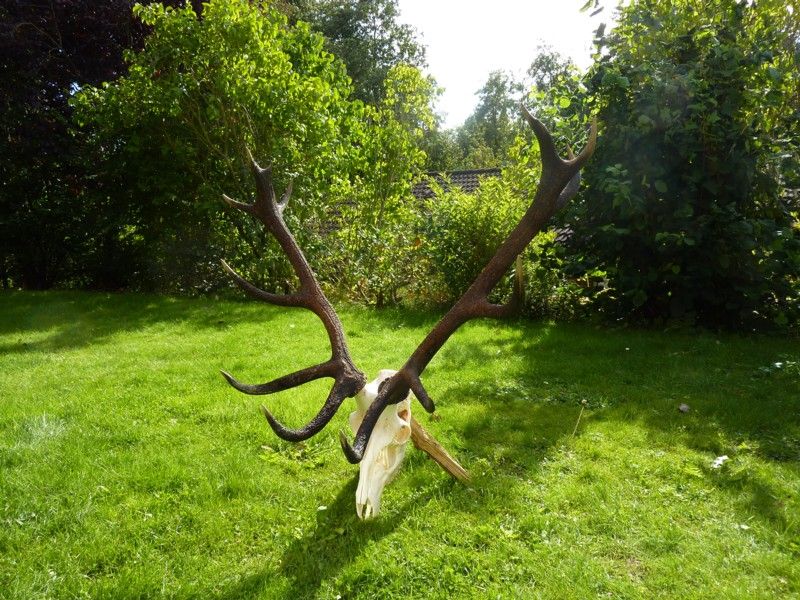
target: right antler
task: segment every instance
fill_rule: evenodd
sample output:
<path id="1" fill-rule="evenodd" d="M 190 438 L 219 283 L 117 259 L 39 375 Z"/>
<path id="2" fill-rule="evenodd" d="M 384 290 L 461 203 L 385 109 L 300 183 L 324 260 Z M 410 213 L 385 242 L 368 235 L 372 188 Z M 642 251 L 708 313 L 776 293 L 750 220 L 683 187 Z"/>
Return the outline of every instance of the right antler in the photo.
<path id="1" fill-rule="evenodd" d="M 275 305 L 306 308 L 315 313 L 322 321 L 329 337 L 331 348 L 331 358 L 324 362 L 275 379 L 266 383 L 254 385 L 241 383 L 227 372 L 221 371 L 228 383 L 241 392 L 254 395 L 270 394 L 301 385 L 310 381 L 326 377 L 334 378 L 334 384 L 324 404 L 316 416 L 302 428 L 294 430 L 283 426 L 262 404 L 261 409 L 273 430 L 282 439 L 295 442 L 308 439 L 322 429 L 332 418 L 345 398 L 354 396 L 366 383 L 365 375 L 356 368 L 350 357 L 341 323 L 336 313 L 322 291 L 303 253 L 283 221 L 282 213 L 288 203 L 292 187 L 290 183 L 279 202 L 274 190 L 270 168 L 262 169 L 250 155 L 252 171 L 256 180 L 257 194 L 254 204 L 241 203 L 223 195 L 227 204 L 251 215 L 261 221 L 276 239 L 287 256 L 301 284 L 297 292 L 285 295 L 270 293 L 260 289 L 244 279 L 222 259 L 223 267 L 239 286 L 252 297 Z"/>
<path id="2" fill-rule="evenodd" d="M 349 462 L 356 463 L 360 461 L 379 416 L 387 406 L 402 401 L 410 389 L 428 412 L 434 411 L 434 404 L 424 388 L 420 376 L 434 356 L 455 331 L 468 320 L 482 317 L 499 318 L 511 315 L 519 307 L 521 291 L 518 285 L 510 303 L 503 305 L 491 304 L 488 299 L 490 293 L 517 257 L 557 211 L 561 209 L 579 190 L 580 170 L 593 154 L 597 136 L 596 122 L 592 123 L 588 142 L 579 155 L 565 160 L 558 155 L 553 138 L 543 123 L 534 117 L 522 106 L 523 115 L 533 130 L 540 147 L 542 170 L 538 187 L 532 203 L 520 221 L 504 241 L 470 287 L 428 334 L 397 373 L 385 382 L 378 395 L 366 412 L 351 447 L 344 434 L 340 434 L 340 442 Z"/>
<path id="3" fill-rule="evenodd" d="M 491 291 L 535 235 L 545 227 L 550 218 L 578 192 L 580 170 L 593 154 L 597 136 L 596 123 L 592 123 L 588 143 L 579 155 L 565 160 L 558 155 L 551 135 L 543 124 L 522 107 L 524 116 L 532 128 L 540 146 L 542 169 L 539 185 L 531 206 L 466 292 L 428 334 L 397 373 L 385 382 L 365 414 L 352 447 L 343 433 L 339 437 L 348 461 L 355 463 L 360 461 L 379 417 L 387 406 L 403 401 L 410 390 L 429 413 L 435 407 L 419 378 L 431 360 L 453 333 L 465 322 L 480 317 L 500 318 L 514 313 L 521 303 L 521 290 L 518 284 L 511 302 L 504 305 L 491 304 L 488 299 Z M 282 214 L 291 194 L 291 184 L 278 202 L 273 186 L 270 168 L 263 169 L 250 157 L 257 187 L 257 198 L 254 204 L 244 204 L 223 196 L 228 204 L 259 219 L 276 239 L 287 256 L 300 282 L 300 289 L 293 294 L 279 295 L 261 290 L 245 280 L 223 261 L 223 266 L 243 290 L 255 298 L 272 304 L 307 308 L 317 314 L 324 324 L 331 343 L 331 358 L 327 361 L 259 385 L 243 384 L 226 372 L 221 372 L 232 386 L 247 394 L 269 394 L 295 387 L 319 378 L 332 377 L 334 383 L 326 401 L 316 416 L 301 429 L 291 430 L 282 425 L 262 406 L 262 411 L 277 435 L 287 441 L 301 441 L 314 435 L 329 422 L 345 398 L 353 396 L 366 385 L 366 379 L 351 360 L 340 321 L 318 284 L 302 252 L 283 221 Z M 432 452 L 435 460 L 445 466 Z"/>

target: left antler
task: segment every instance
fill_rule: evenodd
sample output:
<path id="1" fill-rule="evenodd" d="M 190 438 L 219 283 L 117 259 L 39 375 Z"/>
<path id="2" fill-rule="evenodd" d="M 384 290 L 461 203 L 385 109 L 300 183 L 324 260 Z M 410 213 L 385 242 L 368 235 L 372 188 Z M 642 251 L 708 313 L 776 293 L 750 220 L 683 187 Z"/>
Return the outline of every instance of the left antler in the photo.
<path id="1" fill-rule="evenodd" d="M 579 155 L 565 160 L 558 155 L 551 135 L 543 123 L 531 115 L 523 105 L 523 115 L 532 128 L 539 143 L 542 166 L 540 182 L 532 203 L 523 217 L 502 244 L 471 286 L 425 338 L 400 370 L 386 382 L 365 415 L 351 447 L 344 433 L 340 433 L 340 441 L 348 460 L 354 464 L 360 461 L 379 416 L 387 406 L 402 401 L 410 389 L 426 410 L 432 412 L 435 405 L 425 390 L 420 379 L 421 374 L 438 351 L 455 331 L 468 320 L 482 317 L 499 318 L 512 314 L 520 303 L 519 286 L 509 304 L 499 305 L 490 303 L 487 296 L 508 270 L 514 260 L 545 226 L 552 216 L 566 204 L 578 191 L 580 182 L 580 170 L 594 152 L 597 136 L 596 122 L 592 123 L 587 144 Z"/>
<path id="2" fill-rule="evenodd" d="M 251 167 L 256 180 L 257 194 L 254 204 L 241 203 L 223 195 L 227 204 L 251 215 L 261 221 L 276 239 L 287 256 L 301 284 L 297 292 L 285 295 L 269 293 L 258 288 L 244 279 L 223 260 L 221 264 L 238 285 L 252 297 L 275 305 L 306 308 L 315 313 L 322 321 L 329 337 L 331 348 L 331 358 L 324 362 L 295 372 L 262 384 L 252 385 L 242 383 L 223 370 L 222 374 L 233 387 L 245 393 L 256 395 L 270 394 L 301 385 L 310 381 L 326 377 L 334 378 L 334 384 L 324 404 L 316 416 L 302 428 L 294 430 L 287 428 L 275 419 L 263 405 L 261 409 L 273 430 L 280 437 L 288 441 L 299 441 L 307 439 L 322 429 L 331 419 L 345 398 L 354 396 L 366 383 L 365 375 L 356 368 L 351 359 L 340 320 L 322 291 L 303 253 L 283 221 L 282 215 L 291 195 L 291 183 L 278 202 L 272 182 L 271 168 L 262 169 L 251 157 Z"/>

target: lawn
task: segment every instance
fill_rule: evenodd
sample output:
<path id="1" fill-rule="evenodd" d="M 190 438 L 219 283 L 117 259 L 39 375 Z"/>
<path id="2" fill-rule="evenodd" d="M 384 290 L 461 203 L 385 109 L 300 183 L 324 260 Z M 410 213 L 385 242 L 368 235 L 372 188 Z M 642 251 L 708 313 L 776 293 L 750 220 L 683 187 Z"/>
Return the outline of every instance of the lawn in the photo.
<path id="1" fill-rule="evenodd" d="M 349 400 L 328 428 L 301 446 L 284 443 L 273 435 L 257 408 L 262 400 L 287 424 L 298 426 L 315 413 L 328 390 L 325 380 L 267 398 L 248 397 L 228 387 L 217 371 L 223 367 L 247 382 L 263 381 L 327 357 L 327 338 L 314 315 L 247 302 L 175 299 L 141 295 L 3 292 L 0 297 L 0 593 L 2 598 L 395 598 L 800 598 L 800 346 L 797 339 L 597 328 L 583 325 L 475 322 L 458 332 L 432 362 L 424 378 L 441 418 L 431 421 L 416 403 L 414 413 L 473 474 L 471 488 L 454 482 L 423 454 L 411 449 L 401 473 L 384 494 L 382 515 L 371 523 L 358 521 L 354 504 L 357 468 L 344 460 L 336 438 L 354 404 Z M 355 361 L 371 377 L 380 368 L 398 368 L 435 320 L 435 315 L 348 307 L 340 310 Z M 717 469 L 712 464 L 722 454 L 730 459 Z"/>

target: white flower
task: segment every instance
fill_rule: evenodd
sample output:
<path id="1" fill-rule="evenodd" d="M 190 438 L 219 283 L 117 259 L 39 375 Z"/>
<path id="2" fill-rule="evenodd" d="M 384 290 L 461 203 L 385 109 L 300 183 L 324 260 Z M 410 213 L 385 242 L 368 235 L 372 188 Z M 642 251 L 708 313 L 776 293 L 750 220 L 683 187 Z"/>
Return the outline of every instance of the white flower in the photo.
<path id="1" fill-rule="evenodd" d="M 727 455 L 724 455 L 717 457 L 713 462 L 710 468 L 717 469 L 721 468 L 724 463 L 730 459 Z"/>

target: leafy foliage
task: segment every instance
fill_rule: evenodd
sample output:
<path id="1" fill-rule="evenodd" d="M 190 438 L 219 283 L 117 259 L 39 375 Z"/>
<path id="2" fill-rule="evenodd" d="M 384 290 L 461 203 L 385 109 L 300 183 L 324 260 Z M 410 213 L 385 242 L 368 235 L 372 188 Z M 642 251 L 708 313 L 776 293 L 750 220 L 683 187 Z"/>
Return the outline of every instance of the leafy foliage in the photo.
<path id="1" fill-rule="evenodd" d="M 528 87 L 537 92 L 542 93 L 555 88 L 566 79 L 575 76 L 579 71 L 570 59 L 566 58 L 549 46 L 541 45 L 537 49 L 537 53 L 526 72 Z"/>
<path id="2" fill-rule="evenodd" d="M 143 52 L 130 55 L 130 74 L 111 85 L 82 90 L 76 99 L 80 120 L 93 128 L 96 144 L 107 152 L 108 173 L 119 181 L 136 180 L 134 186 L 116 185 L 136 210 L 133 226 L 158 277 L 153 284 L 162 289 L 176 285 L 194 290 L 219 286 L 221 275 L 213 259 L 223 254 L 232 258 L 245 274 L 269 288 L 286 290 L 293 286 L 293 273 L 273 240 L 253 220 L 223 211 L 219 197 L 222 192 L 248 197 L 252 181 L 245 167 L 248 147 L 261 162 L 269 161 L 281 185 L 293 180 L 294 196 L 285 217 L 313 264 L 320 260 L 330 266 L 330 280 L 380 304 L 384 297 L 394 299 L 401 282 L 410 278 L 388 258 L 399 254 L 394 249 L 411 247 L 401 224 L 408 220 L 410 180 L 426 158 L 419 148 L 423 132 L 434 124 L 429 102 L 436 87 L 412 65 L 398 64 L 388 72 L 378 106 L 351 100 L 352 87 L 341 62 L 325 50 L 325 40 L 302 21 L 290 26 L 285 16 L 276 10 L 235 0 L 220 0 L 208 4 L 200 21 L 190 6 L 175 11 L 157 5 L 137 10 L 152 30 Z M 153 155 L 169 159 L 169 164 L 153 160 Z"/>
<path id="3" fill-rule="evenodd" d="M 551 113 L 550 106 L 558 110 L 568 108 L 579 79 L 577 67 L 548 46 L 538 46 L 536 55 L 523 79 L 519 80 L 510 73 L 500 70 L 491 72 L 482 88 L 476 92 L 478 99 L 477 106 L 462 126 L 450 131 L 434 131 L 429 140 L 431 168 L 439 170 L 490 168 L 501 166 L 513 167 L 518 157 L 518 150 L 513 149 L 521 143 L 530 145 L 532 136 L 528 127 L 522 120 L 518 104 L 524 100 L 533 104 L 540 118 L 545 118 L 552 127 L 553 122 L 547 118 Z M 584 114 L 580 120 L 581 126 L 585 119 Z"/>
<path id="4" fill-rule="evenodd" d="M 419 257 L 420 240 L 418 236 L 419 207 L 411 193 L 412 180 L 417 177 L 427 157 L 421 148 L 423 138 L 436 121 L 430 107 L 435 88 L 431 79 L 422 76 L 418 69 L 409 65 L 398 65 L 389 72 L 380 104 L 376 107 L 367 106 L 364 112 L 369 136 L 363 142 L 364 160 L 361 173 L 354 182 L 349 200 L 341 206 L 341 215 L 334 238 L 329 240 L 333 245 L 325 271 L 336 273 L 338 286 L 357 298 L 380 306 L 398 302 L 402 291 L 413 296 L 425 279 L 421 276 L 424 267 Z"/>
<path id="5" fill-rule="evenodd" d="M 217 285 L 220 276 L 212 258 L 225 254 L 246 267 L 242 270 L 273 288 L 289 288 L 293 274 L 274 243 L 252 221 L 237 214 L 224 213 L 219 198 L 223 191 L 246 199 L 252 184 L 246 166 L 248 147 L 257 158 L 272 165 L 281 185 L 294 180 L 293 202 L 287 217 L 310 254 L 314 253 L 323 224 L 322 206 L 336 202 L 350 186 L 350 175 L 363 164 L 367 156 L 365 106 L 348 100 L 351 89 L 342 64 L 324 50 L 324 40 L 301 22 L 290 28 L 281 12 L 239 1 L 218 1 L 207 4 L 201 21 L 190 7 L 174 10 L 155 5 L 138 9 L 138 14 L 152 30 L 143 52 L 129 55 L 130 74 L 111 85 L 83 89 L 75 101 L 81 123 L 92 126 L 97 146 L 104 148 L 108 179 L 131 208 L 132 226 L 141 240 L 156 280 L 150 282 L 161 289 L 176 284 L 194 289 Z"/>
<path id="6" fill-rule="evenodd" d="M 588 248 L 583 264 L 606 269 L 614 293 L 607 307 L 614 314 L 627 314 L 646 319 L 681 319 L 713 326 L 741 326 L 770 320 L 781 325 L 798 317 L 798 276 L 800 272 L 800 233 L 797 210 L 783 193 L 797 156 L 798 39 L 784 2 L 684 1 L 667 3 L 639 0 L 622 9 L 614 33 L 601 39 L 602 54 L 587 78 L 588 95 L 604 129 L 597 153 L 585 173 L 589 186 L 576 226 L 575 249 Z"/>
<path id="7" fill-rule="evenodd" d="M 344 62 L 353 84 L 354 97 L 372 105 L 377 105 L 383 100 L 391 70 L 400 65 L 408 65 L 420 68 L 425 67 L 425 47 L 418 42 L 413 28 L 398 21 L 399 12 L 397 0 L 288 0 L 289 13 L 293 18 L 308 21 L 314 30 L 325 36 L 327 49 Z"/>
<path id="8" fill-rule="evenodd" d="M 522 216 L 532 199 L 526 190 L 515 189 L 515 182 L 520 173 L 512 169 L 506 169 L 501 178 L 485 179 L 475 193 L 468 193 L 456 188 L 444 190 L 434 185 L 436 195 L 427 202 L 425 209 L 427 214 L 423 230 L 423 255 L 428 261 L 429 299 L 451 302 L 461 296 L 472 283 Z M 494 298 L 500 302 L 509 296 L 520 267 L 525 289 L 524 311 L 528 316 L 570 319 L 576 316 L 580 307 L 585 303 L 585 292 L 582 286 L 565 278 L 561 260 L 554 250 L 555 232 L 549 231 L 536 236 L 521 258 L 493 291 Z"/>
<path id="9" fill-rule="evenodd" d="M 538 183 L 538 150 L 518 117 L 517 101 L 528 86 L 526 100 L 553 131 L 560 148 L 582 146 L 588 115 L 599 114 L 603 137 L 585 173 L 585 192 L 558 217 L 557 228 L 569 245 L 566 250 L 545 234 L 526 255 L 531 313 L 577 314 L 590 293 L 608 316 L 657 321 L 672 319 L 715 326 L 796 323 L 800 314 L 800 163 L 799 20 L 797 3 L 678 0 L 668 3 L 638 0 L 620 9 L 619 26 L 609 35 L 598 28 L 596 64 L 586 76 L 550 48 L 539 48 L 523 83 L 501 70 L 490 74 L 472 116 L 457 130 L 443 131 L 431 107 L 439 89 L 419 71 L 425 56 L 411 29 L 398 23 L 396 0 L 287 0 L 270 3 L 216 0 L 200 7 L 143 6 L 134 20 L 129 2 L 91 3 L 64 0 L 49 11 L 33 3 L 0 7 L 1 78 L 0 165 L 0 283 L 42 288 L 59 285 L 201 291 L 224 285 L 216 260 L 224 254 L 249 277 L 274 290 L 289 289 L 296 282 L 282 254 L 257 223 L 223 209 L 218 197 L 223 191 L 244 200 L 251 192 L 246 149 L 274 167 L 279 186 L 294 182 L 295 193 L 285 218 L 330 288 L 376 305 L 457 295 L 492 253 L 501 234 Z M 424 209 L 411 198 L 411 183 L 423 169 L 442 170 L 504 166 L 504 176 L 472 198 L 449 192 Z M 425 293 L 430 278 L 442 284 Z"/>
<path id="10" fill-rule="evenodd" d="M 495 167 L 506 162 L 508 149 L 521 126 L 518 104 L 522 86 L 508 74 L 502 71 L 493 71 L 489 76 L 485 84 L 477 93 L 479 100 L 475 110 L 458 132 L 458 141 L 464 156 L 464 168 L 480 168 Z"/>
<path id="11" fill-rule="evenodd" d="M 443 279 L 449 299 L 457 298 L 466 290 L 489 260 L 524 212 L 525 206 L 514 196 L 503 182 L 497 179 L 486 179 L 475 193 L 468 193 L 456 188 L 438 192 L 427 204 L 426 251 L 435 272 Z"/>
<path id="12" fill-rule="evenodd" d="M 128 266 L 117 261 L 116 272 L 102 266 L 126 242 L 117 211 L 107 210 L 108 200 L 105 193 L 88 198 L 84 192 L 96 177 L 96 157 L 82 139 L 70 131 L 72 112 L 68 102 L 77 89 L 114 79 L 124 72 L 123 49 L 140 46 L 147 29 L 132 14 L 133 0 L 110 0 L 102 3 L 83 0 L 62 0 L 56 3 L 32 2 L 4 2 L 0 8 L 0 140 L 0 249 L 0 283 L 39 289 L 65 282 L 115 288 L 121 284 L 120 273 Z"/>

